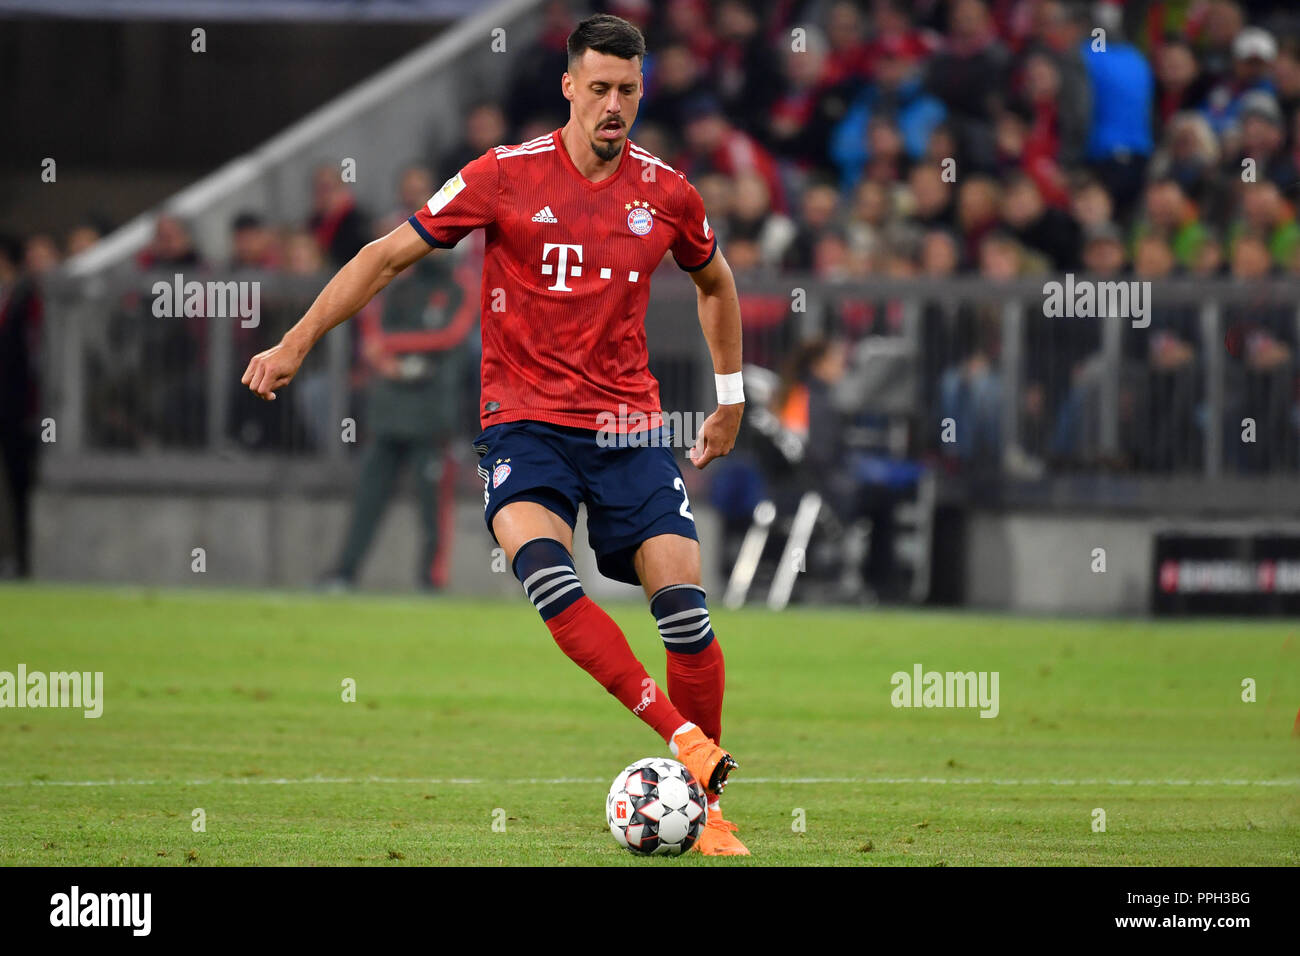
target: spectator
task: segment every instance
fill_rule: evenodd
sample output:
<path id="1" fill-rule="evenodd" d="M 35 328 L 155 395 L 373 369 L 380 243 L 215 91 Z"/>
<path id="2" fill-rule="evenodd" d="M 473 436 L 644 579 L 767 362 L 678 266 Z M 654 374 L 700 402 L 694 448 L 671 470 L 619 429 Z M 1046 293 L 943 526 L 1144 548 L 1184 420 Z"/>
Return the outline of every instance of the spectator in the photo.
<path id="1" fill-rule="evenodd" d="M 228 266 L 232 271 L 247 270 L 262 271 L 279 268 L 280 256 L 274 232 L 269 228 L 258 213 L 244 212 L 237 215 L 231 224 L 231 237 L 232 255 Z"/>
<path id="2" fill-rule="evenodd" d="M 686 119 L 685 109 L 690 102 L 708 93 L 699 63 L 688 46 L 676 43 L 665 48 L 658 53 L 638 117 L 638 131 L 641 123 L 650 122 L 669 130 L 683 130 Z"/>
<path id="3" fill-rule="evenodd" d="M 47 234 L 37 234 L 30 237 L 25 244 L 24 257 L 24 267 L 28 275 L 39 282 L 59 267 L 61 258 L 58 246 L 53 237 Z"/>
<path id="4" fill-rule="evenodd" d="M 1300 184 L 1300 172 L 1292 156 L 1285 149 L 1284 119 L 1276 100 L 1271 94 L 1260 91 L 1253 91 L 1243 96 L 1238 112 L 1240 127 L 1239 154 L 1232 166 L 1232 172 L 1245 176 L 1246 160 L 1250 160 L 1254 166 L 1250 170 L 1251 180 L 1268 179 L 1284 191 Z"/>
<path id="5" fill-rule="evenodd" d="M 1071 213 L 1083 232 L 1088 232 L 1100 227 L 1110 225 L 1113 221 L 1113 205 L 1110 195 L 1098 181 L 1089 177 L 1084 177 L 1077 180 L 1072 193 Z"/>
<path id="6" fill-rule="evenodd" d="M 940 279 L 952 276 L 956 273 L 959 262 L 959 249 L 955 238 L 951 232 L 941 229 L 932 229 L 924 234 L 921 241 L 920 260 L 921 274 L 926 277 Z"/>
<path id="7" fill-rule="evenodd" d="M 910 209 L 907 218 L 908 222 L 923 229 L 951 229 L 955 218 L 952 185 L 944 176 L 941 166 L 927 163 L 913 167 L 909 174 L 907 199 Z"/>
<path id="8" fill-rule="evenodd" d="M 829 52 L 827 58 L 827 79 L 832 83 L 856 84 L 866 79 L 871 74 L 871 50 L 866 40 L 866 23 L 859 5 L 849 0 L 840 0 L 831 5 L 827 13 L 826 32 L 829 39 Z"/>
<path id="9" fill-rule="evenodd" d="M 819 234 L 812 249 L 812 271 L 818 278 L 831 283 L 841 282 L 856 277 L 862 277 L 870 272 L 870 257 L 860 252 L 855 255 L 843 230 L 837 225 Z"/>
<path id="10" fill-rule="evenodd" d="M 889 600 L 902 594 L 894 553 L 896 492 L 886 484 L 874 479 L 884 469 L 867 467 L 867 456 L 849 447 L 846 441 L 850 417 L 837 400 L 837 389 L 848 372 L 847 351 L 843 342 L 818 339 L 804 344 L 788 359 L 772 408 L 786 429 L 802 438 L 806 453 L 800 469 L 802 483 L 818 491 L 835 516 L 839 530 L 860 522 L 870 522 L 870 545 L 861 569 L 856 567 L 861 551 L 854 545 L 861 537 L 846 535 L 840 539 L 842 565 L 851 568 L 844 585 L 861 587 L 863 578 L 876 595 Z"/>
<path id="11" fill-rule="evenodd" d="M 931 131 L 944 120 L 946 113 L 943 103 L 925 91 L 922 74 L 916 61 L 900 54 L 884 53 L 877 63 L 876 79 L 855 98 L 843 120 L 832 132 L 830 156 L 840 173 L 841 188 L 847 192 L 852 189 L 862 174 L 863 168 L 885 148 L 889 148 L 888 158 L 897 164 L 901 159 L 900 152 L 913 162 L 925 155 Z"/>
<path id="12" fill-rule="evenodd" d="M 1001 197 L 1001 191 L 996 181 L 986 176 L 971 176 L 959 186 L 957 205 L 957 224 L 962 238 L 963 262 L 972 267 L 979 261 L 979 247 L 986 234 L 995 228 L 998 222 Z"/>
<path id="13" fill-rule="evenodd" d="M 752 243 L 752 265 L 775 271 L 779 266 L 797 231 L 794 222 L 786 216 L 772 211 L 766 181 L 754 171 L 739 174 L 734 185 L 734 198 L 727 226 L 728 250 L 737 240 Z M 732 258 L 729 251 L 728 262 Z"/>
<path id="14" fill-rule="evenodd" d="M 793 162 L 805 174 L 832 166 L 829 145 L 835 128 L 845 117 L 856 86 L 852 81 L 833 82 L 827 59 L 828 45 L 824 34 L 815 27 L 807 27 L 806 50 L 785 49 L 782 56 L 784 86 L 773 106 L 765 134 L 776 154 Z"/>
<path id="15" fill-rule="evenodd" d="M 1233 61 L 1233 43 L 1244 27 L 1245 21 L 1240 5 L 1232 0 L 1209 0 L 1186 21 L 1188 39 L 1197 47 L 1204 74 L 1211 84 L 1216 83 L 1231 73 Z"/>
<path id="16" fill-rule="evenodd" d="M 465 113 L 463 138 L 457 146 L 439 158 L 438 163 L 440 175 L 432 177 L 437 184 L 452 176 L 470 162 L 496 147 L 510 141 L 506 116 L 500 106 L 493 102 L 474 105 Z M 533 128 L 520 132 L 518 142 L 526 142 L 563 124 L 547 120 L 538 122 L 538 132 L 534 135 Z M 409 206 L 407 214 L 428 199 L 431 194 L 431 190 L 415 205 Z"/>
<path id="17" fill-rule="evenodd" d="M 414 476 L 422 543 L 415 564 L 415 584 L 424 591 L 437 591 L 445 582 L 445 565 L 439 563 L 440 544 L 445 555 L 446 539 L 440 536 L 437 494 L 442 472 L 444 446 L 461 425 L 461 367 L 469 354 L 464 344 L 478 314 L 475 303 L 455 277 L 449 258 L 430 256 L 402 274 L 362 314 L 362 351 L 369 380 L 363 421 L 367 434 L 349 529 L 327 586 L 335 590 L 351 589 L 393 493 L 400 470 L 409 465 Z"/>
<path id="18" fill-rule="evenodd" d="M 846 233 L 852 248 L 861 254 L 868 255 L 875 253 L 886 243 L 886 234 L 893 219 L 894 205 L 890 188 L 874 181 L 863 181 L 855 191 L 854 199 L 846 229 Z"/>
<path id="19" fill-rule="evenodd" d="M 432 197 L 437 186 L 434 174 L 427 166 L 416 164 L 407 167 L 400 172 L 397 185 L 397 205 L 376 223 L 375 237 L 385 235 L 405 222 L 414 211 L 424 206 Z"/>
<path id="20" fill-rule="evenodd" d="M 1244 97 L 1254 91 L 1273 93 L 1274 87 L 1271 76 L 1273 63 L 1277 55 L 1277 42 L 1268 31 L 1254 27 L 1246 27 L 1239 32 L 1232 43 L 1233 65 L 1231 74 L 1221 79 L 1209 90 L 1204 109 L 1213 129 L 1220 136 L 1238 121 Z"/>
<path id="21" fill-rule="evenodd" d="M 1251 236 L 1263 242 L 1270 253 L 1274 264 L 1283 268 L 1290 262 L 1300 241 L 1300 227 L 1297 223 L 1293 207 L 1284 199 L 1275 183 L 1267 180 L 1242 186 L 1241 214 L 1231 227 L 1229 234 L 1229 256 L 1233 263 L 1233 275 L 1237 274 L 1236 244 L 1244 236 Z"/>
<path id="22" fill-rule="evenodd" d="M 317 276 L 324 268 L 324 258 L 319 247 L 311 233 L 301 230 L 288 232 L 283 241 L 284 255 L 284 263 L 283 267 L 287 274 L 301 276 Z"/>
<path id="23" fill-rule="evenodd" d="M 927 59 L 934 54 L 940 45 L 938 38 L 932 33 L 918 29 L 911 20 L 908 6 L 895 0 L 874 0 L 872 7 L 873 29 L 871 39 L 866 45 L 867 57 L 867 69 L 864 75 L 871 75 L 880 59 L 887 57 L 901 57 L 916 61 Z"/>
<path id="24" fill-rule="evenodd" d="M 1222 424 L 1227 463 L 1236 470 L 1256 473 L 1279 467 L 1296 468 L 1297 438 L 1293 415 L 1296 390 L 1294 306 L 1262 307 L 1241 303 L 1225 310 L 1228 332 L 1227 341 L 1232 360 L 1226 365 L 1224 419 Z M 1260 235 L 1242 235 L 1232 247 L 1231 274 L 1238 282 L 1255 283 L 1276 274 L 1275 256 Z M 1242 441 L 1243 419 L 1253 420 L 1256 434 L 1253 442 Z"/>
<path id="25" fill-rule="evenodd" d="M 309 226 L 322 252 L 334 268 L 341 268 L 369 241 L 372 234 L 370 225 L 356 204 L 352 189 L 343 180 L 338 168 L 324 164 L 316 169 L 313 178 L 313 198 Z"/>
<path id="26" fill-rule="evenodd" d="M 1167 243 L 1178 265 L 1189 269 L 1200 246 L 1206 239 L 1208 231 L 1201 221 L 1196 205 L 1184 193 L 1178 182 L 1172 179 L 1154 180 L 1146 187 L 1142 218 L 1136 223 L 1133 236 L 1137 242 L 1148 236 L 1154 236 Z"/>
<path id="27" fill-rule="evenodd" d="M 1191 275 L 1196 278 L 1217 278 L 1222 276 L 1226 270 L 1223 247 L 1217 235 L 1211 233 L 1197 250 L 1190 267 Z"/>
<path id="28" fill-rule="evenodd" d="M 720 104 L 710 95 L 692 101 L 687 108 L 685 132 L 687 151 L 684 161 L 684 172 L 690 176 L 707 169 L 733 178 L 744 171 L 754 171 L 763 177 L 768 186 L 773 209 L 783 213 L 786 208 L 783 188 L 776 162 L 772 155 L 748 134 L 732 125 L 723 115 Z"/>
<path id="29" fill-rule="evenodd" d="M 1056 270 L 1061 271 L 1074 268 L 1078 261 L 1081 236 L 1076 222 L 1064 211 L 1046 206 L 1037 184 L 1029 175 L 1021 174 L 1012 178 L 1003 193 L 1002 221 L 1020 243 L 1047 256 Z"/>
<path id="30" fill-rule="evenodd" d="M 140 269 L 158 269 L 178 267 L 194 267 L 200 264 L 199 256 L 195 249 L 187 226 L 174 216 L 163 213 L 156 218 L 152 240 L 136 258 Z"/>
<path id="31" fill-rule="evenodd" d="M 735 180 L 718 172 L 708 172 L 696 177 L 693 181 L 702 199 L 704 207 L 710 217 L 711 224 L 716 223 L 715 229 L 720 228 L 724 231 L 719 234 L 719 246 L 724 242 L 731 214 L 734 210 L 735 190 Z"/>
<path id="32" fill-rule="evenodd" d="M 986 5 L 980 0 L 957 0 L 950 8 L 948 39 L 941 52 L 929 62 L 925 84 L 927 90 L 945 104 L 960 149 L 967 163 L 974 169 L 987 171 L 993 169 L 994 153 L 992 122 L 1007 84 L 1009 53 L 998 40 Z"/>
<path id="33" fill-rule="evenodd" d="M 24 273 L 22 242 L 8 237 L 0 237 L 0 578 L 30 576 L 32 568 L 31 539 L 31 497 L 35 485 L 39 435 L 39 348 L 43 306 L 37 283 Z"/>
<path id="34" fill-rule="evenodd" d="M 787 251 L 785 266 L 788 271 L 805 271 L 813 268 L 817 243 L 832 230 L 840 200 L 838 191 L 834 186 L 823 183 L 812 185 L 805 191 L 796 234 Z"/>
<path id="35" fill-rule="evenodd" d="M 1277 57 L 1274 63 L 1273 78 L 1277 100 L 1284 116 L 1293 118 L 1300 110 L 1300 38 L 1291 37 L 1282 43 Z"/>
<path id="36" fill-rule="evenodd" d="M 924 158 L 925 162 L 942 166 L 946 163 L 951 162 L 961 165 L 964 161 L 955 133 L 950 123 L 944 122 L 932 130 Z"/>
<path id="37" fill-rule="evenodd" d="M 1064 168 L 1078 166 L 1088 134 L 1089 102 L 1084 85 L 1085 96 L 1067 95 L 1062 86 L 1062 74 L 1056 58 L 1040 52 L 1026 59 L 1025 76 L 1025 96 L 1029 108 L 1030 126 L 1024 145 L 1023 168 L 1036 181 L 1045 200 L 1052 206 L 1065 207 L 1069 200 Z"/>
<path id="38" fill-rule="evenodd" d="M 1061 319 L 1046 319 L 1057 326 L 1054 335 L 1039 322 L 1040 331 L 1048 331 L 1050 338 L 1045 342 L 1039 337 L 1033 350 L 1038 354 L 1035 375 L 1047 388 L 1048 405 L 1057 407 L 1050 449 L 1051 458 L 1060 465 L 1095 463 L 1101 451 L 1100 418 L 1105 363 L 1100 351 L 1102 319 Z M 1127 266 L 1125 247 L 1118 229 L 1112 225 L 1096 228 L 1085 236 L 1083 263 L 1088 279 L 1095 282 L 1114 281 L 1122 276 Z"/>
<path id="39" fill-rule="evenodd" d="M 1126 323 L 1122 326 L 1123 345 L 1119 401 L 1120 442 L 1129 461 L 1144 471 L 1165 471 L 1198 467 L 1203 459 L 1195 419 L 1201 379 L 1197 364 L 1197 343 L 1199 336 L 1199 311 L 1194 304 L 1166 304 L 1157 296 L 1151 303 L 1150 325 L 1139 330 Z M 1134 277 L 1141 281 L 1160 281 L 1173 276 L 1178 266 L 1172 247 L 1161 237 L 1152 233 L 1137 241 L 1134 259 Z"/>
<path id="40" fill-rule="evenodd" d="M 508 118 L 511 126 L 518 129 L 531 120 L 543 118 L 542 125 L 549 129 L 562 126 L 567 118 L 567 109 L 562 110 L 557 104 L 556 87 L 556 69 L 567 61 L 567 37 L 576 25 L 577 20 L 567 0 L 548 0 L 542 6 L 542 20 L 537 39 L 521 51 L 515 64 L 508 97 L 504 101 L 510 111 Z"/>
<path id="41" fill-rule="evenodd" d="M 712 63 L 717 45 L 717 36 L 708 26 L 710 22 L 709 7 L 705 0 L 667 0 L 662 26 L 652 34 L 655 38 L 649 44 L 650 49 L 664 49 L 671 45 L 680 44 L 687 46 L 700 64 Z"/>
<path id="42" fill-rule="evenodd" d="M 999 306 L 967 303 L 955 309 L 935 304 L 927 308 L 923 316 L 926 337 L 937 356 L 945 353 L 951 363 L 938 374 L 937 421 L 932 425 L 939 434 L 948 434 L 941 446 L 942 453 L 966 468 L 980 470 L 1000 467 L 1003 455 L 1002 412 L 1002 377 L 999 369 L 1001 316 Z M 982 239 L 979 248 L 980 277 L 993 283 L 1010 282 L 1021 276 L 1027 265 L 1021 247 L 1009 233 L 993 230 Z M 942 243 L 941 239 L 929 239 L 929 243 Z"/>
<path id="43" fill-rule="evenodd" d="M 1162 129 L 1177 115 L 1198 109 L 1206 100 L 1210 85 L 1201 70 L 1191 46 L 1184 40 L 1175 36 L 1166 38 L 1156 56 L 1156 73 L 1157 83 L 1156 106 L 1158 126 Z"/>
<path id="44" fill-rule="evenodd" d="M 1203 114 L 1198 111 L 1184 111 L 1173 115 L 1166 124 L 1163 143 L 1153 157 L 1149 172 L 1152 179 L 1170 179 L 1176 182 L 1188 197 L 1199 203 L 1212 204 L 1218 193 L 1218 168 L 1220 160 L 1219 143 Z"/>
<path id="45" fill-rule="evenodd" d="M 1092 91 L 1092 113 L 1089 125 L 1090 133 L 1085 149 L 1085 157 L 1093 172 L 1111 194 L 1119 210 L 1129 209 L 1140 193 L 1147 161 L 1153 150 L 1152 120 L 1154 85 L 1153 73 L 1140 51 L 1117 35 L 1110 35 L 1102 46 L 1090 37 L 1080 39 L 1079 47 L 1087 68 Z M 1076 20 L 1076 26 L 1082 38 L 1087 21 Z"/>
<path id="46" fill-rule="evenodd" d="M 757 137 L 765 134 L 766 118 L 780 90 L 780 74 L 772 68 L 773 54 L 763 35 L 759 18 L 750 5 L 742 0 L 722 0 L 716 7 L 714 26 L 717 44 L 711 59 L 713 88 L 726 115 L 749 134 Z"/>

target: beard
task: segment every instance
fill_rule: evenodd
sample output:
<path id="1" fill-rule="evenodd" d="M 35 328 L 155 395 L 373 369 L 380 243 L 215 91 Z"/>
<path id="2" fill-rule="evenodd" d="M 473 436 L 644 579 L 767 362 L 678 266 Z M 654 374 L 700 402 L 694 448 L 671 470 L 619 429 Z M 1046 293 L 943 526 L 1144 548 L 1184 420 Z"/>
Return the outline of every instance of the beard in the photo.
<path id="1" fill-rule="evenodd" d="M 591 147 L 595 155 L 607 162 L 612 160 L 618 156 L 622 150 L 622 143 L 610 143 L 597 141 L 591 143 Z"/>

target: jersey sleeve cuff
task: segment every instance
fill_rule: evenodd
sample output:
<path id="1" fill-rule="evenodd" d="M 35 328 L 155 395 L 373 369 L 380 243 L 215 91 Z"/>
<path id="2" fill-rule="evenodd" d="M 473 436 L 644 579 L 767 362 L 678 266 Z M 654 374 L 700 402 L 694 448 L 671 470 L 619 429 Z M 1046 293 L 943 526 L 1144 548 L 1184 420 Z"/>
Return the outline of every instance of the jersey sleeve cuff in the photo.
<path id="1" fill-rule="evenodd" d="M 718 243 L 717 238 L 715 233 L 713 240 L 713 244 L 709 254 L 705 260 L 699 264 L 694 266 L 686 266 L 677 261 L 677 264 L 682 270 L 688 272 L 693 272 L 698 271 L 708 265 L 712 260 L 717 251 Z"/>
<path id="2" fill-rule="evenodd" d="M 449 249 L 454 247 L 454 244 L 442 242 L 438 240 L 421 224 L 416 215 L 411 215 L 408 219 L 409 223 L 426 242 L 432 247 L 436 249 Z"/>

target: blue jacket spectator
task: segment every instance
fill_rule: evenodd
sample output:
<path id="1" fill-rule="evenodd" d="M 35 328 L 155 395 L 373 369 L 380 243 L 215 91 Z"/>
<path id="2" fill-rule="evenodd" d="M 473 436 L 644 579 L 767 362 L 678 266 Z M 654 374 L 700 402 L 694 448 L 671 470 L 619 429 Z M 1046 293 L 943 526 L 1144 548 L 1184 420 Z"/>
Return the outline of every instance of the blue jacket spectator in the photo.
<path id="1" fill-rule="evenodd" d="M 841 188 L 847 192 L 855 186 L 864 168 L 871 160 L 869 133 L 873 119 L 886 118 L 897 124 L 908 159 L 918 160 L 925 156 L 931 132 L 945 120 L 947 111 L 942 102 L 925 91 L 921 77 L 915 73 L 891 91 L 878 83 L 867 85 L 853 102 L 843 119 L 831 133 L 830 156 L 840 173 Z"/>
<path id="2" fill-rule="evenodd" d="M 1152 116 L 1154 81 L 1152 70 L 1143 55 L 1132 44 L 1108 42 L 1105 52 L 1094 51 L 1090 39 L 1082 42 L 1080 49 L 1092 87 L 1092 120 L 1090 134 L 1085 151 L 1085 158 L 1091 162 L 1105 161 L 1119 154 L 1150 155 L 1153 149 Z"/>

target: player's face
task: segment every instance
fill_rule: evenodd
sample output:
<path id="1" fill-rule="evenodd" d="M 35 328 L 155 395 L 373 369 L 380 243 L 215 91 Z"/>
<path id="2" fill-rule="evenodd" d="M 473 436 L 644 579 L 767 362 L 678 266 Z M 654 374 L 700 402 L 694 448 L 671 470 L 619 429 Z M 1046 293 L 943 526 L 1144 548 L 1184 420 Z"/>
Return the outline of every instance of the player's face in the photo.
<path id="1" fill-rule="evenodd" d="M 642 92 L 642 81 L 639 60 L 621 58 L 588 49 L 563 80 L 564 95 L 571 103 L 572 114 L 582 129 L 587 132 L 593 152 L 607 162 L 619 155 L 636 116 Z"/>

